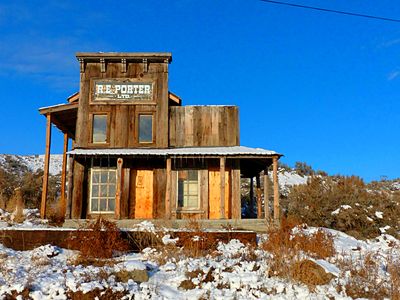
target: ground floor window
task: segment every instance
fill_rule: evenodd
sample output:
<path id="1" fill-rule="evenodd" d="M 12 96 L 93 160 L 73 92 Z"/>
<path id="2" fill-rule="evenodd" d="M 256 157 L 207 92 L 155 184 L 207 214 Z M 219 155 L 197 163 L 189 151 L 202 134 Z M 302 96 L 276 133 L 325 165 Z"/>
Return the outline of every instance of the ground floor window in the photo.
<path id="1" fill-rule="evenodd" d="M 181 209 L 192 209 L 199 208 L 199 171 L 190 169 L 188 170 L 178 170 L 178 190 L 177 197 L 178 195 L 177 203 L 177 207 Z"/>
<path id="2" fill-rule="evenodd" d="M 90 174 L 91 172 L 90 189 L 90 211 L 94 213 L 114 212 L 115 208 L 116 182 L 116 170 L 109 168 L 92 168 Z"/>

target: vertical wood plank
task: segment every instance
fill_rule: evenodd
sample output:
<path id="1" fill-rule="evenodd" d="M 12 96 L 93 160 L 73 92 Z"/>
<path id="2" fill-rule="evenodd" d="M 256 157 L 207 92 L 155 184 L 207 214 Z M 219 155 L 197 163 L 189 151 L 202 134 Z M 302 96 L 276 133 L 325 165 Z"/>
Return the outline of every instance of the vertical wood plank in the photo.
<path id="1" fill-rule="evenodd" d="M 257 174 L 256 177 L 256 188 L 257 206 L 257 218 L 260 219 L 262 218 L 262 205 L 261 192 L 260 175 L 261 174 Z"/>
<path id="2" fill-rule="evenodd" d="M 135 169 L 130 169 L 130 182 L 129 201 L 129 218 L 134 219 L 135 217 L 136 196 L 136 186 L 135 188 L 137 170 Z"/>
<path id="3" fill-rule="evenodd" d="M 40 212 L 41 214 L 41 218 L 45 219 L 46 215 L 46 203 L 48 191 L 48 184 L 49 166 L 50 158 L 51 136 L 51 115 L 49 114 L 45 117 L 47 118 L 46 131 L 46 139 L 45 158 L 44 165 L 43 184 L 42 189 L 41 208 Z"/>
<path id="4" fill-rule="evenodd" d="M 200 171 L 200 187 L 201 207 L 204 212 L 203 216 L 204 220 L 209 218 L 209 196 L 208 189 L 209 191 L 208 182 L 209 181 L 208 174 L 208 169 L 205 169 Z"/>
<path id="5" fill-rule="evenodd" d="M 74 219 L 80 219 L 82 214 L 83 191 L 84 186 L 83 186 L 85 171 L 85 167 L 75 159 L 74 158 L 73 177 L 73 184 L 72 189 L 73 187 L 72 196 L 72 202 L 71 217 Z"/>
<path id="6" fill-rule="evenodd" d="M 278 176 L 278 158 L 279 157 L 275 156 L 273 158 L 273 175 L 274 195 L 274 221 L 277 222 L 279 221 L 280 215 L 279 193 Z"/>
<path id="7" fill-rule="evenodd" d="M 136 191 L 135 212 L 135 219 L 153 219 L 153 188 L 154 174 L 153 170 L 143 169 L 139 169 L 136 174 L 135 187 Z"/>
<path id="8" fill-rule="evenodd" d="M 269 198 L 269 180 L 268 171 L 268 167 L 266 167 L 264 171 L 264 205 L 265 219 L 269 220 L 270 218 Z"/>
<path id="9" fill-rule="evenodd" d="M 64 143 L 62 160 L 62 164 L 61 183 L 61 201 L 62 215 L 65 216 L 66 212 L 66 183 L 67 163 L 67 154 L 66 154 L 68 150 L 68 136 L 65 132 L 64 137 Z"/>
<path id="10" fill-rule="evenodd" d="M 67 202 L 65 218 L 68 219 L 72 218 L 71 217 L 72 201 L 73 180 L 73 172 L 74 160 L 73 156 L 69 156 L 68 159 L 68 178 L 67 183 L 68 181 L 67 198 Z"/>
<path id="11" fill-rule="evenodd" d="M 232 211 L 232 218 L 235 219 L 241 219 L 241 195 L 240 186 L 241 188 L 240 179 L 240 160 L 236 159 L 233 164 L 232 173 L 231 191 Z"/>
<path id="12" fill-rule="evenodd" d="M 225 167 L 226 159 L 225 157 L 221 157 L 220 160 L 220 219 L 224 219 L 225 217 Z"/>
<path id="13" fill-rule="evenodd" d="M 171 158 L 168 157 L 166 161 L 166 184 L 165 203 L 165 219 L 170 219 L 171 217 Z"/>
<path id="14" fill-rule="evenodd" d="M 123 164 L 123 160 L 122 158 L 118 158 L 117 161 L 117 175 L 115 203 L 115 217 L 116 219 L 120 219 L 121 217 L 121 197 L 122 193 L 123 177 L 123 170 L 122 168 Z"/>
<path id="15" fill-rule="evenodd" d="M 128 208 L 129 201 L 130 181 L 130 169 L 128 168 L 123 168 L 123 179 L 121 199 L 121 203 L 120 207 L 121 207 L 120 213 L 120 217 L 123 218 L 127 218 L 129 213 L 129 206 Z"/>

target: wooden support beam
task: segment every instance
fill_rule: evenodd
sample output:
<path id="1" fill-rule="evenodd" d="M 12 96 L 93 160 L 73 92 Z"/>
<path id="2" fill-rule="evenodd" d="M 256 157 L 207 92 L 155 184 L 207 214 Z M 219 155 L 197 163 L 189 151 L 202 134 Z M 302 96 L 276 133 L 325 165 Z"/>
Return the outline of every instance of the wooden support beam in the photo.
<path id="1" fill-rule="evenodd" d="M 69 156 L 68 159 L 68 178 L 67 183 L 68 181 L 67 197 L 67 201 L 65 218 L 68 219 L 72 218 L 71 217 L 72 207 L 72 203 L 73 183 L 73 172 L 74 160 L 73 156 Z"/>
<path id="2" fill-rule="evenodd" d="M 62 164 L 61 183 L 61 200 L 60 198 L 62 211 L 62 216 L 65 216 L 66 212 L 66 183 L 67 163 L 67 154 L 66 154 L 68 150 L 68 136 L 65 132 L 64 135 L 64 143 L 62 160 Z"/>
<path id="3" fill-rule="evenodd" d="M 118 158 L 117 161 L 117 170 L 116 187 L 115 206 L 115 217 L 116 219 L 120 219 L 121 217 L 121 202 L 123 179 L 123 170 L 122 168 L 123 164 L 123 160 L 122 158 Z"/>
<path id="4" fill-rule="evenodd" d="M 166 219 L 170 219 L 171 217 L 171 186 L 172 188 L 171 181 L 171 158 L 167 158 L 166 163 L 166 183 L 165 202 L 165 217 Z"/>
<path id="5" fill-rule="evenodd" d="M 256 177 L 256 188 L 257 206 L 257 218 L 260 219 L 262 218 L 262 204 L 261 191 L 260 174 L 257 174 Z"/>
<path id="6" fill-rule="evenodd" d="M 280 214 L 279 193 L 278 174 L 278 156 L 274 156 L 273 159 L 273 178 L 274 198 L 274 220 L 276 223 L 279 222 Z"/>
<path id="7" fill-rule="evenodd" d="M 237 159 L 235 159 L 233 164 L 232 175 L 231 191 L 232 211 L 232 218 L 235 219 L 241 219 L 241 195 L 240 168 L 240 161 Z"/>
<path id="8" fill-rule="evenodd" d="M 220 160 L 220 219 L 224 219 L 225 217 L 225 167 L 226 159 L 225 157 L 221 157 Z"/>
<path id="9" fill-rule="evenodd" d="M 40 211 L 41 217 L 43 220 L 46 216 L 46 203 L 48 191 L 48 184 L 49 166 L 50 158 L 51 136 L 51 114 L 47 114 L 46 137 L 46 147 L 45 152 L 44 167 L 43 182 L 42 191 L 41 206 Z"/>
<path id="10" fill-rule="evenodd" d="M 255 205 L 254 198 L 254 188 L 253 177 L 250 177 L 249 188 L 249 193 L 250 203 L 249 204 L 250 208 L 250 217 L 253 218 L 254 216 L 254 211 L 253 209 Z"/>
<path id="11" fill-rule="evenodd" d="M 265 214 L 264 215 L 265 219 L 269 220 L 270 218 L 269 198 L 269 180 L 268 171 L 268 167 L 266 167 L 264 171 L 264 210 Z"/>

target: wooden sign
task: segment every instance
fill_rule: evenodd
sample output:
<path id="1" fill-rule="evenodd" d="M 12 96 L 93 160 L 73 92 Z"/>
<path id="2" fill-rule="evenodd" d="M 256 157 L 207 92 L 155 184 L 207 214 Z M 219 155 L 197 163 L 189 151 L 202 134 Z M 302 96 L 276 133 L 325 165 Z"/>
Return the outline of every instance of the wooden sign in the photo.
<path id="1" fill-rule="evenodd" d="M 111 80 L 107 81 L 103 80 L 98 80 L 94 82 L 94 101 L 115 100 L 131 100 L 148 101 L 153 99 L 153 84 L 149 82 L 136 82 L 116 80 Z"/>

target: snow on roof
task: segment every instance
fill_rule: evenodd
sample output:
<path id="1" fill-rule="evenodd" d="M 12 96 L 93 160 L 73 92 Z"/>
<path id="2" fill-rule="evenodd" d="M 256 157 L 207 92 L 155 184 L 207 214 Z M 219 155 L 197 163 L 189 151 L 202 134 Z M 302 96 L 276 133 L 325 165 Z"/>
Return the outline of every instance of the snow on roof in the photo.
<path id="1" fill-rule="evenodd" d="M 195 147 L 175 148 L 161 149 L 139 148 L 107 149 L 75 149 L 68 152 L 68 154 L 75 155 L 142 155 L 171 156 L 200 155 L 205 156 L 209 155 L 228 156 L 244 156 L 248 155 L 255 156 L 263 156 L 282 155 L 277 152 L 260 148 L 253 148 L 242 146 L 230 146 L 228 147 Z"/>

